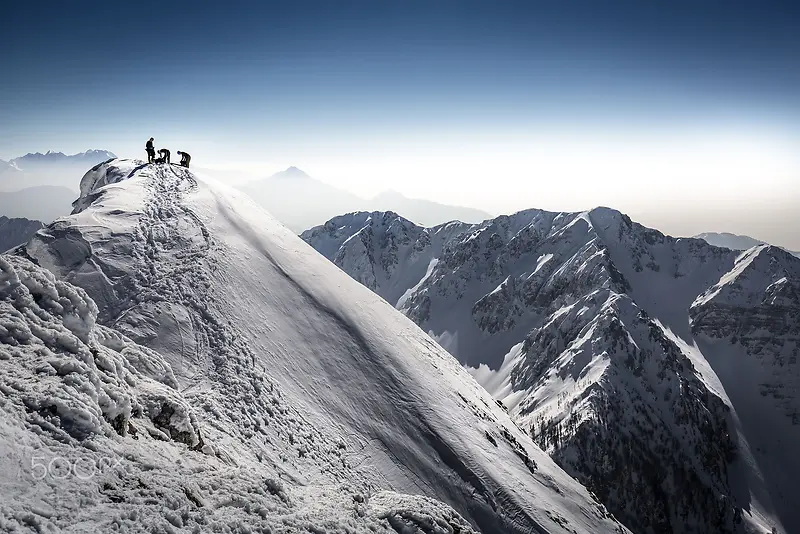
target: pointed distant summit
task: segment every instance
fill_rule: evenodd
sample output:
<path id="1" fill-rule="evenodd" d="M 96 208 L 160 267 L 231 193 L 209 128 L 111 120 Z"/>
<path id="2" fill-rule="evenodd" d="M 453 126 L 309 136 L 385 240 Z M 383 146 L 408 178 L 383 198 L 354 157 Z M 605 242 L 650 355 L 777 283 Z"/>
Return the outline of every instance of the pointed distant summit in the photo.
<path id="1" fill-rule="evenodd" d="M 314 178 L 297 167 L 291 166 L 262 180 L 250 182 L 239 187 L 254 200 L 290 228 L 298 233 L 322 224 L 339 215 L 358 212 L 392 211 L 418 224 L 433 226 L 454 220 L 476 223 L 491 218 L 490 214 L 477 209 L 450 205 L 409 197 L 391 188 L 371 199 L 367 199 Z"/>
<path id="2" fill-rule="evenodd" d="M 260 205 L 293 231 L 298 234 L 308 228 L 320 224 L 334 216 L 359 210 L 363 206 L 364 200 L 351 193 L 318 180 L 294 165 L 267 178 L 243 184 L 240 188 Z"/>
<path id="3" fill-rule="evenodd" d="M 277 173 L 273 174 L 269 179 L 281 179 L 285 180 L 292 179 L 313 179 L 306 172 L 294 166 L 291 166 L 286 169 Z"/>

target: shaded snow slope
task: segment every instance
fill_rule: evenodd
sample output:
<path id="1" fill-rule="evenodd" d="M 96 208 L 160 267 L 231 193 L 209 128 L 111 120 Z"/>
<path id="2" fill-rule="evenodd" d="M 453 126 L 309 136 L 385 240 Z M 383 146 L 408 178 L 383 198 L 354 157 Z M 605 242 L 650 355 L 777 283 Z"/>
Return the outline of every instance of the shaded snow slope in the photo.
<path id="1" fill-rule="evenodd" d="M 339 216 L 301 236 L 338 266 L 395 305 L 466 365 L 486 388 L 508 407 L 512 416 L 566 470 L 588 486 L 632 529 L 660 532 L 725 532 L 800 529 L 800 518 L 790 502 L 800 495 L 783 481 L 800 476 L 800 463 L 791 458 L 793 447 L 781 445 L 754 457 L 751 442 L 763 442 L 763 429 L 747 424 L 740 412 L 753 414 L 752 391 L 764 390 L 762 374 L 771 376 L 769 388 L 782 402 L 757 403 L 766 420 L 788 414 L 775 437 L 779 443 L 796 444 L 800 429 L 790 417 L 798 405 L 795 330 L 800 303 L 793 285 L 797 260 L 785 252 L 780 259 L 748 261 L 765 253 L 757 248 L 744 255 L 694 239 L 676 239 L 639 225 L 615 210 L 600 208 L 581 213 L 556 213 L 532 209 L 475 225 L 456 223 L 430 228 L 416 226 L 393 213 L 357 213 Z M 733 380 L 714 373 L 722 361 L 725 369 L 748 368 L 752 371 Z M 764 478 L 765 466 L 783 465 L 785 477 Z M 742 334 L 755 341 L 741 350 Z M 748 272 L 745 294 L 738 289 Z"/>
<path id="2" fill-rule="evenodd" d="M 7 504 L 2 517 L 19 523 L 85 520 L 92 529 L 113 524 L 156 531 L 178 524 L 205 530 L 337 531 L 470 532 L 463 520 L 484 532 L 614 532 L 622 529 L 584 488 L 553 463 L 449 354 L 388 304 L 338 270 L 242 194 L 218 184 L 201 181 L 181 167 L 119 160 L 97 166 L 84 177 L 74 215 L 50 225 L 19 252 L 80 289 L 96 303 L 101 335 L 120 339 L 109 344 L 122 361 L 102 366 L 104 372 L 120 373 L 128 367 L 169 389 L 169 407 L 147 410 L 134 377 L 118 387 L 130 397 L 130 418 L 139 438 L 128 433 L 104 398 L 87 391 L 98 423 L 69 443 L 74 458 L 94 457 L 94 450 L 124 460 L 126 467 L 86 490 L 92 497 L 76 512 L 70 506 L 81 498 L 37 511 L 20 500 Z M 23 408 L 4 435 L 29 440 L 33 449 L 45 438 L 32 433 Z M 41 494 L 65 489 L 51 478 L 34 485 L 28 471 L 25 487 Z M 90 321 L 84 321 L 85 344 L 92 345 Z M 62 454 L 55 441 L 47 441 L 45 451 Z"/>

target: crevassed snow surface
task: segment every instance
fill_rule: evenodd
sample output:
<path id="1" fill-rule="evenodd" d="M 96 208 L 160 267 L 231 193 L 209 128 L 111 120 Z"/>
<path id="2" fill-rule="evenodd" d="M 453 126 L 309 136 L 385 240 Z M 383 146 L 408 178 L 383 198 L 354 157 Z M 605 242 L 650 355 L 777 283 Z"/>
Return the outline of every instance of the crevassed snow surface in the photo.
<path id="1" fill-rule="evenodd" d="M 43 229 L 19 254 L 54 272 L 54 276 L 20 256 L 2 262 L 3 374 L 0 406 L 0 468 L 17 476 L 0 482 L 0 528 L 10 530 L 279 532 L 505 532 L 615 532 L 624 530 L 582 487 L 553 463 L 450 355 L 386 302 L 348 277 L 237 191 L 195 176 L 181 167 L 117 160 L 94 167 L 83 179 L 74 215 Z"/>

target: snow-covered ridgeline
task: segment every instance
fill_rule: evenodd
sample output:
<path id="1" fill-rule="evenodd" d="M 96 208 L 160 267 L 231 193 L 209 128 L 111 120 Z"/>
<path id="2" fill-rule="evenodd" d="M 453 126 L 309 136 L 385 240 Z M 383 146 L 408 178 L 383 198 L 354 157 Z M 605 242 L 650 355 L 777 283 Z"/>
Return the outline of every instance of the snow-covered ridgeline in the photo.
<path id="1" fill-rule="evenodd" d="M 67 527 L 80 521 L 101 531 L 113 524 L 129 530 L 166 530 L 179 527 L 202 530 L 313 529 L 345 531 L 469 531 L 469 525 L 485 532 L 612 532 L 624 529 L 583 488 L 550 460 L 452 357 L 388 304 L 346 276 L 239 193 L 174 166 L 157 166 L 119 160 L 96 167 L 84 178 L 74 215 L 50 225 L 19 251 L 19 265 L 31 260 L 50 270 L 64 287 L 80 286 L 95 305 L 97 326 L 80 328 L 89 354 L 115 350 L 118 363 L 94 365 L 116 375 L 94 381 L 119 383 L 120 399 L 128 398 L 131 407 L 126 430 L 116 411 L 100 394 L 91 412 L 99 423 L 79 437 L 70 435 L 57 413 L 43 432 L 35 432 L 23 403 L 5 404 L 14 426 L 3 435 L 5 443 L 29 440 L 31 449 L 19 448 L 10 456 L 25 482 L 10 489 L 43 495 L 35 507 L 25 497 L 4 502 L 0 521 Z M 74 500 L 59 501 L 50 497 L 72 489 L 73 479 L 37 478 L 26 461 L 30 449 L 64 456 L 57 435 L 66 440 L 73 464 L 91 456 L 84 448 L 124 463 L 84 483 Z M 142 384 L 171 391 L 172 409 L 148 411 Z M 24 381 L 36 385 L 35 371 L 18 371 Z M 68 392 L 74 379 L 65 367 L 63 376 Z M 111 350 L 98 340 L 114 337 Z M 51 319 L 66 325 L 72 317 Z"/>

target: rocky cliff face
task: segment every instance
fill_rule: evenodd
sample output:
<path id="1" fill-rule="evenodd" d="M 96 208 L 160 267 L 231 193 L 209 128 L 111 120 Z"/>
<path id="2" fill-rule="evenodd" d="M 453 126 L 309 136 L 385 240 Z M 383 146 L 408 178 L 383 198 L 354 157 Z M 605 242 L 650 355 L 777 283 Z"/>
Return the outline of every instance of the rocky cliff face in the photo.
<path id="1" fill-rule="evenodd" d="M 24 218 L 9 218 L 4 216 L 0 216 L 0 252 L 8 250 L 21 244 L 25 243 L 39 230 L 44 227 L 40 221 L 31 220 Z"/>
<path id="2" fill-rule="evenodd" d="M 783 410 L 790 423 L 797 413 L 797 382 L 798 260 L 780 249 L 754 249 L 743 255 L 693 239 L 676 239 L 639 225 L 615 210 L 600 208 L 585 213 L 558 213 L 530 210 L 473 225 L 454 223 L 432 228 L 418 228 L 394 214 L 350 214 L 304 233 L 302 237 L 357 280 L 370 279 L 369 287 L 389 300 L 474 371 L 479 381 L 506 405 L 513 417 L 564 469 L 588 486 L 630 529 L 643 532 L 734 532 L 762 528 L 790 529 L 798 520 L 787 499 L 794 493 L 785 482 L 759 481 L 754 471 L 792 460 L 782 447 L 754 457 L 749 444 L 754 430 L 741 413 L 747 404 L 743 383 L 718 374 L 720 362 L 731 367 L 729 356 L 750 360 L 767 375 L 759 381 L 761 392 L 775 400 L 766 410 Z M 791 424 L 780 432 L 784 443 L 792 443 L 800 436 Z M 386 249 L 369 236 L 388 234 Z M 734 355 L 727 351 L 731 343 L 742 349 Z M 748 253 L 760 260 L 747 262 Z"/>

